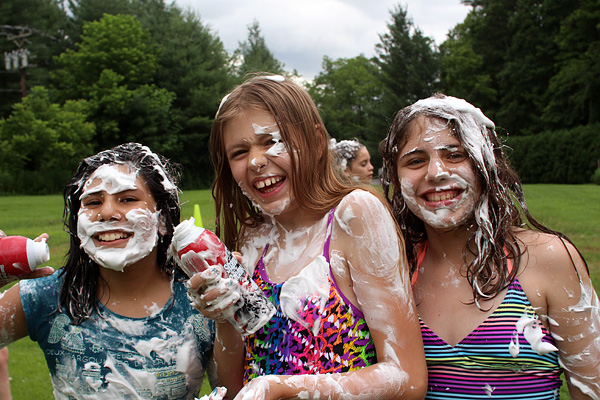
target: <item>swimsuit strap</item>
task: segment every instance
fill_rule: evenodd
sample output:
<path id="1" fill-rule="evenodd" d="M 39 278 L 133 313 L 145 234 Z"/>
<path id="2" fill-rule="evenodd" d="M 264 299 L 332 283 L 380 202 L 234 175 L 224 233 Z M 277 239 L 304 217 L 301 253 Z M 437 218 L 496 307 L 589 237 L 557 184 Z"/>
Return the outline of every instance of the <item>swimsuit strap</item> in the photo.
<path id="1" fill-rule="evenodd" d="M 332 224 L 334 213 L 336 208 L 335 207 L 329 211 L 326 234 L 326 239 L 324 245 L 323 255 L 329 264 L 330 259 L 329 258 L 329 251 L 330 243 L 332 232 Z"/>

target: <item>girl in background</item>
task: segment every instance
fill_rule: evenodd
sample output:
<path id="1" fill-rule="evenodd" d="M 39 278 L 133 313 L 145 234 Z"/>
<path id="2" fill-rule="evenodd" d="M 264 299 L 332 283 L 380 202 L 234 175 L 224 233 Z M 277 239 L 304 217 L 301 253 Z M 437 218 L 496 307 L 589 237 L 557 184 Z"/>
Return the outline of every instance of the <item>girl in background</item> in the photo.
<path id="1" fill-rule="evenodd" d="M 561 233 L 550 230 L 533 218 L 528 211 L 519 178 L 509 165 L 496 135 L 494 124 L 477 108 L 463 100 L 442 95 L 437 95 L 402 109 L 397 115 L 380 149 L 384 159 L 383 188 L 405 238 L 429 372 L 427 399 L 554 399 L 558 398 L 563 368 L 572 399 L 600 399 L 600 322 L 597 295 L 592 285 L 586 264 L 574 245 Z"/>
<path id="2" fill-rule="evenodd" d="M 374 168 L 370 161 L 371 159 L 368 149 L 356 139 L 352 140 L 344 140 L 337 142 L 333 138 L 331 144 L 334 149 L 339 165 L 341 171 L 357 182 L 365 184 L 370 184 L 372 180 Z"/>
<path id="3" fill-rule="evenodd" d="M 404 255 L 396 226 L 388 209 L 374 193 L 343 184 L 333 170 L 327 132 L 310 96 L 296 84 L 280 76 L 257 76 L 243 83 L 223 99 L 211 132 L 211 152 L 216 174 L 213 191 L 217 209 L 216 233 L 222 236 L 227 247 L 241 252 L 243 263 L 263 291 L 277 307 L 275 315 L 256 333 L 243 337 L 222 317 L 231 302 L 231 285 L 214 289 L 214 283 L 220 275 L 218 268 L 211 268 L 190 278 L 191 290 L 200 292 L 197 304 L 204 314 L 217 320 L 215 355 L 220 378 L 231 396 L 237 394 L 236 399 L 324 398 L 335 399 L 420 399 L 424 395 L 426 371 L 421 340 Z"/>

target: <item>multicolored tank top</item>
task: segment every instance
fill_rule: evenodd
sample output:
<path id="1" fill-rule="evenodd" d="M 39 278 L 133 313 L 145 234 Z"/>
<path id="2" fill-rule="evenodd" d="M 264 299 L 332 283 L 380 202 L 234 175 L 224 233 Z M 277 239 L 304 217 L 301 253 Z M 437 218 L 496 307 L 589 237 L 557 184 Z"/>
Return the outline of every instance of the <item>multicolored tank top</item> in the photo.
<path id="1" fill-rule="evenodd" d="M 326 237 L 323 254 L 328 266 L 329 295 L 327 301 L 311 296 L 298 299 L 301 304 L 296 305 L 300 319 L 290 318 L 283 313 L 280 298 L 283 283 L 276 284 L 270 281 L 266 273 L 263 259 L 268 247 L 265 248 L 252 277 L 266 295 L 277 307 L 277 311 L 268 323 L 255 333 L 246 337 L 245 383 L 258 376 L 271 375 L 325 374 L 351 371 L 376 363 L 375 347 L 363 314 L 343 294 L 335 282 L 329 261 L 329 247 L 334 209 L 330 211 L 328 218 Z"/>
<path id="2" fill-rule="evenodd" d="M 509 286 L 503 301 L 489 317 L 455 346 L 451 346 L 438 336 L 420 319 L 421 330 L 425 349 L 429 381 L 426 399 L 560 399 L 561 376 L 562 370 L 559 365 L 558 351 L 551 351 L 555 341 L 540 321 L 517 278 Z"/>

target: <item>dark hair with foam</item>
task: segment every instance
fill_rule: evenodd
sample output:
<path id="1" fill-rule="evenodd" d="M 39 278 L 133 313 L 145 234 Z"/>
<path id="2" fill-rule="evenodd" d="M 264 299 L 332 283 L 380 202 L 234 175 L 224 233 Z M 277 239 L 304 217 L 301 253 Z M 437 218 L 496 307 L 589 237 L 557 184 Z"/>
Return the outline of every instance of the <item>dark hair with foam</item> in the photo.
<path id="1" fill-rule="evenodd" d="M 169 276 L 172 274 L 174 266 L 170 259 L 168 250 L 173 236 L 174 228 L 180 222 L 180 202 L 176 179 L 178 175 L 176 168 L 163 157 L 153 152 L 147 147 L 137 143 L 126 143 L 82 160 L 75 174 L 64 190 L 64 209 L 63 218 L 65 229 L 70 234 L 70 247 L 65 265 L 60 272 L 64 277 L 60 295 L 60 304 L 72 319 L 74 324 L 78 324 L 90 316 L 92 311 L 97 307 L 97 287 L 100 276 L 100 268 L 80 247 L 81 243 L 77 233 L 77 225 L 78 215 L 81 205 L 80 197 L 86 181 L 101 165 L 125 164 L 143 178 L 156 203 L 156 209 L 160 214 L 159 218 L 166 229 L 164 235 L 159 234 L 157 245 L 157 261 L 160 269 Z"/>

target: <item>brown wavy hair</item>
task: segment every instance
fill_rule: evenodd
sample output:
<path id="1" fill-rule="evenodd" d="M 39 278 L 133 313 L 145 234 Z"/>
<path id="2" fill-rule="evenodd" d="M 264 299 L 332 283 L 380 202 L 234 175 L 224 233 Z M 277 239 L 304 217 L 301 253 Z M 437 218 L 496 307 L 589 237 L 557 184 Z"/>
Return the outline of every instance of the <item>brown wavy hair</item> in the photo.
<path id="1" fill-rule="evenodd" d="M 467 253 L 474 255 L 474 260 L 467 265 L 467 278 L 473 290 L 473 301 L 477 304 L 480 299 L 494 297 L 512 281 L 517 273 L 521 256 L 525 250 L 524 246 L 520 245 L 514 233 L 514 227 L 529 227 L 567 239 L 564 234 L 551 230 L 535 220 L 528 210 L 520 179 L 505 157 L 503 146 L 498 139 L 494 128 L 477 122 L 470 113 L 461 111 L 449 106 L 437 105 L 433 107 L 414 104 L 400 110 L 395 117 L 387 136 L 380 144 L 379 151 L 383 158 L 382 186 L 384 194 L 390 205 L 405 240 L 406 251 L 411 267 L 411 275 L 416 270 L 416 247 L 427 240 L 427 235 L 423 221 L 410 211 L 403 198 L 398 175 L 398 163 L 399 153 L 406 143 L 414 121 L 421 116 L 442 120 L 465 148 L 473 164 L 482 192 L 475 206 L 475 211 L 471 222 L 476 229 L 469 238 L 463 252 L 463 258 L 467 260 Z M 467 130 L 478 129 L 482 143 L 470 140 Z M 511 259 L 514 266 L 509 272 L 507 261 Z M 448 96 L 437 94 L 432 99 L 443 99 Z M 477 156 L 487 150 L 488 157 Z"/>

